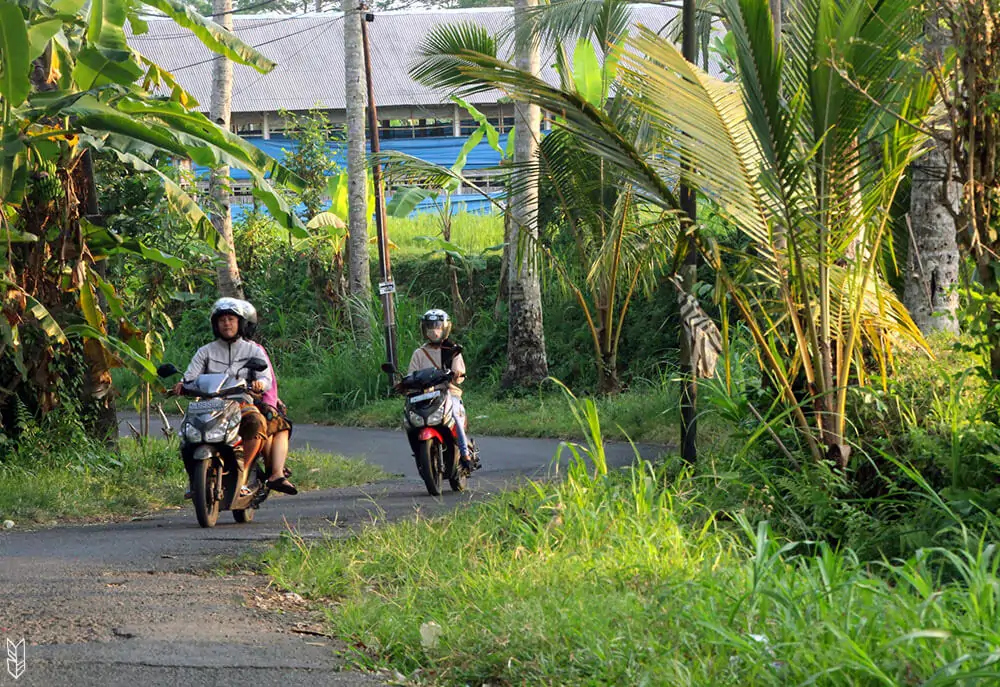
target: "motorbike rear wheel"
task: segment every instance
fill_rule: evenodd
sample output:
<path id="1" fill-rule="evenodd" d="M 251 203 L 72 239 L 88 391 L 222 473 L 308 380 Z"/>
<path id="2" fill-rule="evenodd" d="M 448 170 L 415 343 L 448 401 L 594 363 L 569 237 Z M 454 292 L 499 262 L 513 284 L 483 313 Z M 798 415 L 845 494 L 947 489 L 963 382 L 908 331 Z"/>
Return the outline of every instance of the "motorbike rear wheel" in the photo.
<path id="1" fill-rule="evenodd" d="M 417 463 L 418 471 L 424 480 L 427 489 L 430 495 L 437 496 L 441 495 L 442 477 L 440 467 L 442 463 L 441 457 L 442 445 L 433 439 L 428 439 L 421 442 L 417 454 Z"/>
<path id="2" fill-rule="evenodd" d="M 213 460 L 200 460 L 192 469 L 192 497 L 198 522 L 201 527 L 210 528 L 215 526 L 220 512 L 220 502 L 217 494 L 214 494 L 218 468 Z"/>

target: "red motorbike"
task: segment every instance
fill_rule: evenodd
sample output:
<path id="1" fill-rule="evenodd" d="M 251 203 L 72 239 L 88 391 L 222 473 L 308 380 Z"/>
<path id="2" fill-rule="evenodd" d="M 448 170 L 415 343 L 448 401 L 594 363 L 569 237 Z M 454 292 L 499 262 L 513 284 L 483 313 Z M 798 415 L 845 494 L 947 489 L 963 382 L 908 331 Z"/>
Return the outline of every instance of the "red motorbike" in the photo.
<path id="1" fill-rule="evenodd" d="M 427 368 L 403 377 L 396 383 L 396 390 L 406 396 L 403 415 L 405 431 L 415 457 L 417 469 L 431 495 L 436 496 L 441 495 L 443 479 L 447 478 L 452 490 L 460 492 L 466 488 L 469 472 L 460 464 L 456 427 L 457 419 L 454 412 L 455 399 L 447 393 L 448 384 L 454 376 L 450 370 Z M 382 369 L 387 372 L 396 372 L 388 362 Z"/>

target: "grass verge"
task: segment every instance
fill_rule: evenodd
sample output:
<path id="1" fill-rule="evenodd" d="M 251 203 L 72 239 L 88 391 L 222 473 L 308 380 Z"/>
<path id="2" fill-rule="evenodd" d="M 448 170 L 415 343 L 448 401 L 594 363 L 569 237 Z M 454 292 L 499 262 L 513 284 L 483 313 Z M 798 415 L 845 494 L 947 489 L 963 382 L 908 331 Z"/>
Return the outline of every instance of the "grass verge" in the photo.
<path id="1" fill-rule="evenodd" d="M 32 463 L 15 459 L 0 464 L 0 518 L 14 521 L 16 525 L 76 522 L 131 516 L 165 507 L 182 505 L 186 481 L 183 465 L 178 457 L 176 440 L 150 438 L 143 442 L 132 439 L 122 439 L 118 455 L 89 444 L 78 450 L 67 449 Z M 291 452 L 289 460 L 297 486 L 304 489 L 330 488 L 368 483 L 385 479 L 388 475 L 380 468 L 365 462 L 306 449 Z"/>
<path id="2" fill-rule="evenodd" d="M 608 473 L 593 443 L 589 455 L 580 454 L 562 483 L 539 484 L 432 519 L 421 518 L 363 530 L 356 539 L 307 543 L 288 534 L 265 558 L 264 567 L 279 585 L 325 602 L 331 631 L 356 648 L 354 658 L 360 665 L 401 671 L 415 684 L 682 685 L 920 685 L 994 684 L 1000 677 L 996 655 L 1000 557 L 995 546 L 968 534 L 957 519 L 951 528 L 964 544 L 958 548 L 926 548 L 903 560 L 870 562 L 821 542 L 787 543 L 775 537 L 766 521 L 752 522 L 738 510 L 718 514 L 700 503 L 705 479 L 673 466 L 638 463 L 628 470 Z M 598 432 L 593 404 L 580 405 L 591 438 Z"/>
<path id="3" fill-rule="evenodd" d="M 497 398 L 493 392 L 471 389 L 464 394 L 464 401 L 469 415 L 470 433 L 482 435 L 556 438 L 582 440 L 584 435 L 567 407 L 564 395 L 554 391 L 523 397 Z M 678 434 L 676 394 L 668 390 L 651 390 L 624 393 L 617 396 L 596 398 L 595 403 L 604 421 L 605 438 L 663 444 L 676 443 Z M 401 397 L 376 401 L 356 409 L 346 411 L 326 420 L 342 425 L 368 427 L 393 428 L 400 426 L 403 402 Z"/>

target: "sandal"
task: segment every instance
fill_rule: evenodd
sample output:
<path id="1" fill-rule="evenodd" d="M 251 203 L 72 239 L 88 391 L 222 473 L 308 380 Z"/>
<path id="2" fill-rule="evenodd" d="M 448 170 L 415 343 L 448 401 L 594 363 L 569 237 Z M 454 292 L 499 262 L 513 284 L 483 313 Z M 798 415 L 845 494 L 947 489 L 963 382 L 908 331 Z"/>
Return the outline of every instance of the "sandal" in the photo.
<path id="1" fill-rule="evenodd" d="M 298 494 L 298 490 L 285 476 L 277 479 L 268 481 L 267 484 L 268 488 L 285 494 L 292 495 Z"/>

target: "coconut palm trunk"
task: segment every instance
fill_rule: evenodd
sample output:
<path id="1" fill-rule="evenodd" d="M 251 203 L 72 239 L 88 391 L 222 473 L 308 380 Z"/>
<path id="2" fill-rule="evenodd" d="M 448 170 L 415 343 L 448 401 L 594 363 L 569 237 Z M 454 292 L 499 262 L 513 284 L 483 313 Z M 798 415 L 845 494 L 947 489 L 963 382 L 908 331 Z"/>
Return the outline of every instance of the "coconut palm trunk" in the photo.
<path id="1" fill-rule="evenodd" d="M 501 382 L 504 387 L 533 385 L 543 380 L 548 374 L 545 344 L 540 279 L 535 251 L 535 242 L 538 236 L 538 184 L 520 184 L 511 197 L 511 224 L 517 240 L 511 242 L 510 260 L 508 267 L 509 320 L 508 341 L 508 365 Z M 536 158 L 540 135 L 541 111 L 537 105 L 518 101 L 515 106 L 515 165 L 527 165 Z M 520 32 L 515 60 L 518 68 L 530 74 L 538 74 L 540 70 L 539 48 L 536 36 L 527 36 Z M 538 5 L 537 0 L 518 0 L 515 11 L 517 26 L 527 25 L 524 18 L 530 8 Z"/>
<path id="2" fill-rule="evenodd" d="M 224 242 L 220 247 L 220 263 L 217 269 L 217 285 L 220 295 L 243 298 L 243 292 L 239 268 L 236 255 L 230 206 L 231 199 L 230 170 L 228 164 L 211 169 L 208 189 L 214 205 L 211 215 L 212 222 Z M 221 127 L 228 130 L 230 126 L 233 73 L 231 61 L 219 55 L 213 62 L 213 85 L 210 107 L 210 119 Z M 220 25 L 227 30 L 233 31 L 232 0 L 213 0 L 213 11 Z"/>
<path id="3" fill-rule="evenodd" d="M 904 302 L 924 335 L 937 331 L 960 332 L 957 318 L 959 262 L 957 218 L 961 210 L 961 185 L 956 179 L 956 170 L 951 158 L 950 142 L 946 140 L 928 141 L 926 154 L 913 165 L 910 198 L 908 257 L 904 290 Z M 934 13 L 926 24 L 925 58 L 933 68 L 942 63 L 943 53 L 951 36 L 940 27 L 938 13 Z M 940 134 L 946 131 L 947 121 L 936 121 L 935 128 Z"/>
<path id="4" fill-rule="evenodd" d="M 348 186 L 349 212 L 347 250 L 348 274 L 352 326 L 356 336 L 367 340 L 371 335 L 366 307 L 371 297 L 371 283 L 368 247 L 368 224 L 370 213 L 367 203 L 367 166 L 365 158 L 365 109 L 366 105 L 364 59 L 361 22 L 363 18 L 356 1 L 343 0 L 344 32 L 346 123 L 348 171 Z"/>
<path id="5" fill-rule="evenodd" d="M 957 319 L 959 259 L 956 216 L 959 212 L 961 185 L 953 180 L 953 168 L 948 162 L 948 146 L 940 142 L 931 142 L 929 151 L 913 166 L 910 200 L 909 228 L 911 232 L 903 300 L 918 326 L 925 335 L 937 331 L 960 332 Z"/>

